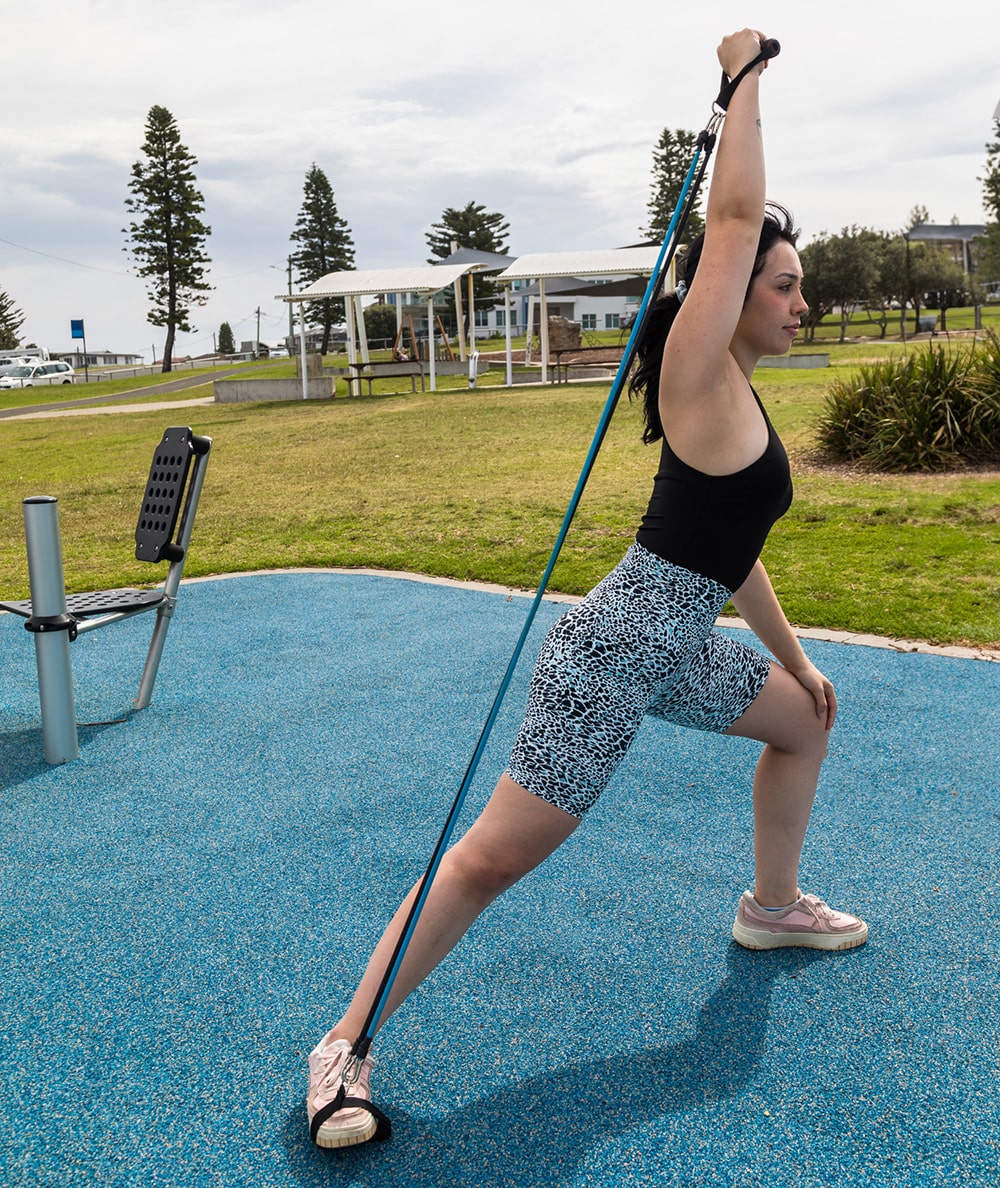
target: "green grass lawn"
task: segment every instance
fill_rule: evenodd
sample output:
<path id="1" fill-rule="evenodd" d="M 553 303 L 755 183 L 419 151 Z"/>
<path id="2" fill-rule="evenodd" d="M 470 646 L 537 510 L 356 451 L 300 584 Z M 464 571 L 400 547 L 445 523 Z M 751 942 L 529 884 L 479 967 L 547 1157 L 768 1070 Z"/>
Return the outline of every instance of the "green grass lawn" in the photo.
<path id="1" fill-rule="evenodd" d="M 134 523 L 153 445 L 166 424 L 187 424 L 216 439 L 186 575 L 299 566 L 369 566 L 534 588 L 540 579 L 609 389 L 605 383 L 507 389 L 487 388 L 260 405 L 211 405 L 182 410 L 0 422 L 0 591 L 8 598 L 28 595 L 20 500 L 33 493 L 58 495 L 68 588 L 76 590 L 153 581 L 157 570 L 131 560 Z M 792 456 L 797 495 L 792 510 L 773 530 L 764 557 L 788 616 L 799 625 L 869 632 L 941 643 L 1000 645 L 998 549 L 1000 542 L 1000 474 L 968 471 L 943 475 L 877 476 L 817 465 L 812 431 L 831 372 L 764 369 L 757 383 Z M 622 398 L 551 583 L 552 590 L 582 594 L 615 564 L 632 538 L 647 499 L 658 452 L 641 444 L 639 410 Z"/>

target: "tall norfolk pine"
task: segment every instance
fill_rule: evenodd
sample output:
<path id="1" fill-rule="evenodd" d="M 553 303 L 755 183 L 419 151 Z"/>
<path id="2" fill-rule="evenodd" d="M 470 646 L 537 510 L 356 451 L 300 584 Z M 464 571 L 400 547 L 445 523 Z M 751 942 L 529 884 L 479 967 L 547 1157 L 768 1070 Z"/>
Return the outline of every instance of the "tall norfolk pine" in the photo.
<path id="1" fill-rule="evenodd" d="M 25 319 L 23 312 L 15 306 L 12 298 L 4 291 L 0 289 L 0 349 L 9 350 L 16 349 L 21 343 L 20 331 Z"/>
<path id="2" fill-rule="evenodd" d="M 353 270 L 354 265 L 354 247 L 347 222 L 339 216 L 334 198 L 334 192 L 324 171 L 314 163 L 306 175 L 303 202 L 290 240 L 299 245 L 290 258 L 297 271 L 300 285 L 307 286 L 332 272 Z M 342 321 L 345 312 L 343 299 L 332 299 L 308 303 L 305 308 L 306 323 L 322 329 L 321 354 L 327 354 L 332 327 Z"/>
<path id="3" fill-rule="evenodd" d="M 133 164 L 126 207 L 137 219 L 126 228 L 127 250 L 137 265 L 137 275 L 145 279 L 151 307 L 146 319 L 153 326 L 167 327 L 162 371 L 170 372 L 176 332 L 194 333 L 189 316 L 191 306 L 204 304 L 212 287 L 205 278 L 210 261 L 204 250 L 211 229 L 201 221 L 205 203 L 195 184 L 194 166 L 198 161 L 181 142 L 174 116 L 164 107 L 154 105 L 148 114 L 142 160 Z"/>
<path id="4" fill-rule="evenodd" d="M 697 135 L 689 130 L 664 128 L 653 152 L 651 196 L 647 206 L 649 213 L 649 225 L 640 232 L 658 243 L 663 241 L 682 191 L 685 179 L 697 146 Z M 685 243 L 690 243 L 704 228 L 704 219 L 701 213 L 701 195 L 699 194 L 688 219 L 683 238 Z"/>

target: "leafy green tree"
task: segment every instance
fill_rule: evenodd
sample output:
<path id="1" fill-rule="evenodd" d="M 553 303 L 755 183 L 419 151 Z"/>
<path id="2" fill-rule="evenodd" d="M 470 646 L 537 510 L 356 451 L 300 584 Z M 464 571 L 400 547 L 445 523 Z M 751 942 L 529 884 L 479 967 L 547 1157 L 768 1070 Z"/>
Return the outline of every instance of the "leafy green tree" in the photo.
<path id="1" fill-rule="evenodd" d="M 435 259 L 428 259 L 429 264 L 449 257 L 457 247 L 497 254 L 506 254 L 509 225 L 501 213 L 487 211 L 484 205 L 471 201 L 462 209 L 446 208 L 438 222 L 431 225 L 426 235 L 427 244 Z M 499 290 L 490 277 L 480 274 L 473 274 L 473 295 L 477 306 L 492 305 L 499 299 Z M 440 298 L 444 319 L 455 324 L 455 307 L 454 292 L 450 290 Z M 464 319 L 467 331 L 469 323 L 469 309 L 464 309 Z"/>
<path id="2" fill-rule="evenodd" d="M 851 315 L 859 306 L 867 304 L 879 286 L 879 237 L 869 229 L 853 226 L 843 228 L 840 235 L 831 237 L 825 234 L 803 248 L 801 257 L 805 280 L 805 296 L 811 307 L 806 319 L 807 338 L 813 339 L 816 326 L 821 319 L 836 310 L 840 316 L 840 341 L 844 342 Z"/>
<path id="3" fill-rule="evenodd" d="M 234 354 L 236 350 L 234 335 L 231 326 L 228 322 L 223 322 L 220 327 L 218 337 L 217 350 L 219 354 Z"/>
<path id="4" fill-rule="evenodd" d="M 994 121 L 993 130 L 995 139 L 986 145 L 987 159 L 984 176 L 978 179 L 983 183 L 983 206 L 989 216 L 985 236 L 977 245 L 979 277 L 986 283 L 1000 281 L 1000 119 Z"/>
<path id="5" fill-rule="evenodd" d="M 353 270 L 355 261 L 354 246 L 348 223 L 339 215 L 332 187 L 324 171 L 313 163 L 305 178 L 302 204 L 290 240 L 299 245 L 289 258 L 296 271 L 300 286 L 308 286 L 329 273 Z M 306 303 L 305 318 L 307 323 L 322 330 L 321 355 L 328 352 L 333 327 L 342 323 L 346 314 L 343 298 Z"/>
<path id="6" fill-rule="evenodd" d="M 658 243 L 664 240 L 696 148 L 697 135 L 689 130 L 664 128 L 653 152 L 652 194 L 647 206 L 649 213 L 649 226 L 641 232 Z M 701 194 L 690 212 L 683 237 L 685 242 L 689 242 L 704 230 L 704 218 L 701 212 Z"/>
<path id="7" fill-rule="evenodd" d="M 1000 282 L 1000 223 L 989 223 L 986 227 L 986 231 L 981 240 L 977 240 L 977 254 L 979 279 L 986 283 Z"/>
<path id="8" fill-rule="evenodd" d="M 866 306 L 870 320 L 879 326 L 880 338 L 885 338 L 890 323 L 902 316 L 896 312 L 902 308 L 905 298 L 905 241 L 901 235 L 871 231 L 878 264 L 878 279 L 874 288 L 868 295 Z"/>
<path id="9" fill-rule="evenodd" d="M 12 350 L 21 345 L 19 332 L 26 317 L 21 310 L 15 307 L 13 300 L 5 291 L 0 290 L 0 350 Z"/>
<path id="10" fill-rule="evenodd" d="M 972 303 L 969 280 L 962 267 L 945 251 L 939 251 L 934 262 L 934 271 L 932 282 L 925 295 L 927 308 L 940 310 L 941 318 L 941 330 L 947 331 L 946 317 L 948 309 L 962 307 Z"/>
<path id="11" fill-rule="evenodd" d="M 125 229 L 126 249 L 137 265 L 137 275 L 147 280 L 147 290 L 152 306 L 146 318 L 152 326 L 167 327 L 162 371 L 170 372 L 176 331 L 195 332 L 190 320 L 190 306 L 204 304 L 212 287 L 205 278 L 209 260 L 204 248 L 211 229 L 201 221 L 205 203 L 197 187 L 193 167 L 198 161 L 181 142 L 177 124 L 168 109 L 154 104 L 147 117 L 143 159 L 133 164 L 126 207 L 136 219 Z"/>
<path id="12" fill-rule="evenodd" d="M 390 344 L 394 341 L 397 333 L 396 311 L 395 306 L 383 303 L 373 303 L 364 308 L 364 317 L 366 336 L 369 343 L 388 340 Z"/>
<path id="13" fill-rule="evenodd" d="M 954 290 L 965 287 L 964 274 L 947 249 L 937 245 L 924 242 L 907 242 L 906 249 L 904 303 L 914 310 L 915 326 L 918 322 L 921 308 L 936 300 L 934 294 L 944 295 L 952 290 L 952 298 L 946 298 L 949 306 L 955 305 Z"/>
<path id="14" fill-rule="evenodd" d="M 977 179 L 983 183 L 983 205 L 992 223 L 1000 223 L 1000 118 L 994 121 L 993 130 L 995 139 L 986 145 L 987 154 L 986 169 L 983 177 Z"/>

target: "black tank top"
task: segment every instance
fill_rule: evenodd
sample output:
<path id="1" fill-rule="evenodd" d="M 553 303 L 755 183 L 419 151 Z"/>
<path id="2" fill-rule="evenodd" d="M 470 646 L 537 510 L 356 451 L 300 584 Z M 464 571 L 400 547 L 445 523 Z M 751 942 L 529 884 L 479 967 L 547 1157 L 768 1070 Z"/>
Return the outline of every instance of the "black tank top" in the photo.
<path id="1" fill-rule="evenodd" d="M 792 498 L 792 485 L 787 455 L 755 390 L 753 394 L 767 426 L 768 438 L 765 450 L 755 462 L 733 474 L 715 476 L 693 469 L 675 455 L 664 436 L 659 470 L 655 477 L 652 496 L 635 538 L 641 545 L 666 560 L 706 576 L 734 592 L 743 584 L 756 562 L 771 527 L 789 508 Z"/>

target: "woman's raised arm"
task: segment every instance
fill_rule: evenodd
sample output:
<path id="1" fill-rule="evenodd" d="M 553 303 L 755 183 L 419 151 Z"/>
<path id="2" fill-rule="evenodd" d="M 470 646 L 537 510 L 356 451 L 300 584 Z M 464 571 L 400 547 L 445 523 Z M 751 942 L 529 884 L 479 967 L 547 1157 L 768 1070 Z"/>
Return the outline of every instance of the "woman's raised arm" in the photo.
<path id="1" fill-rule="evenodd" d="M 765 207 L 765 171 L 758 98 L 760 69 L 749 72 L 732 96 L 720 135 L 708 198 L 704 244 L 697 271 L 673 325 L 664 350 L 660 386 L 660 407 L 662 423 L 684 424 L 687 410 L 694 403 L 704 413 L 717 401 L 726 403 L 739 376 L 729 349 L 742 310 L 755 259 Z M 763 35 L 747 29 L 724 38 L 717 52 L 724 71 L 732 78 L 759 54 Z"/>

